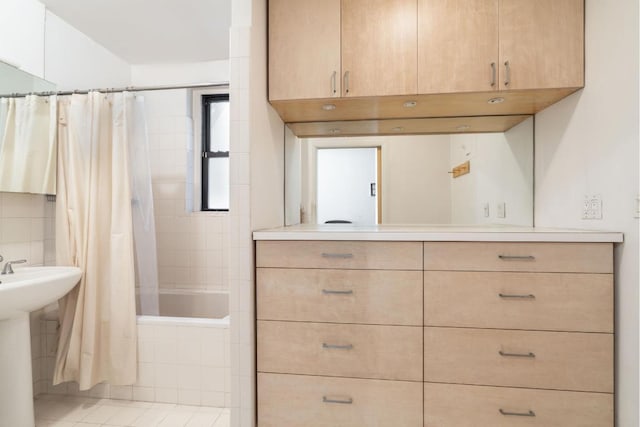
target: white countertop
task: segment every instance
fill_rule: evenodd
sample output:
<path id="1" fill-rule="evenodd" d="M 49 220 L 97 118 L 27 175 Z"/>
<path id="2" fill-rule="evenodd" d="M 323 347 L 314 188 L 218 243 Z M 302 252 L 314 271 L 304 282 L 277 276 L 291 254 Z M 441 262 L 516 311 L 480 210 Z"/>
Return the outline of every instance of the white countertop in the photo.
<path id="1" fill-rule="evenodd" d="M 254 240 L 347 240 L 380 241 L 489 241 L 554 242 L 623 242 L 623 233 L 606 231 L 527 227 L 492 225 L 485 226 L 477 225 L 383 225 L 361 226 L 350 224 L 303 224 L 256 231 L 252 234 Z"/>

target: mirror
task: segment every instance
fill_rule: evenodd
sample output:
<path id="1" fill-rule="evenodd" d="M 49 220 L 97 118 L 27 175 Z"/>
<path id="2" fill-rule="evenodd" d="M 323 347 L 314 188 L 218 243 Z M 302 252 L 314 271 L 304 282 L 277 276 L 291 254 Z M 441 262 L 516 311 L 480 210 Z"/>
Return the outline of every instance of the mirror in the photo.
<path id="1" fill-rule="evenodd" d="M 53 91 L 57 90 L 55 84 L 23 71 L 7 63 L 0 61 L 0 95 L 10 95 L 16 93 L 42 92 Z"/>
<path id="2" fill-rule="evenodd" d="M 288 127 L 285 133 L 285 213 L 287 225 L 348 221 L 357 225 L 388 224 L 495 224 L 533 226 L 533 116 L 506 131 L 498 133 L 459 133 L 455 134 L 306 138 L 297 138 Z"/>
<path id="3" fill-rule="evenodd" d="M 34 92 L 47 92 L 56 90 L 56 86 L 52 83 L 25 72 L 4 62 L 0 62 L 0 191 L 46 194 L 55 194 L 56 157 L 55 148 L 56 124 L 56 114 L 55 105 L 50 105 L 48 97 L 11 97 L 12 94 L 22 94 Z"/>

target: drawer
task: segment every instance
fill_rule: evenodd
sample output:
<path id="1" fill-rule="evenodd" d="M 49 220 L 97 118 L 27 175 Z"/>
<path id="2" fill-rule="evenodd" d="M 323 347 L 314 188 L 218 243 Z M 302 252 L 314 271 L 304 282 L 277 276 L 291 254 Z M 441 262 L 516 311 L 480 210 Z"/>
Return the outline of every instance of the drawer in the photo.
<path id="1" fill-rule="evenodd" d="M 613 273 L 613 248 L 611 243 L 533 243 L 511 242 L 424 242 L 424 270 L 499 271 L 562 272 L 594 273 Z"/>
<path id="2" fill-rule="evenodd" d="M 614 425 L 614 402 L 611 394 L 541 390 L 426 383 L 424 389 L 425 427 L 476 427 L 481 426 L 502 427 L 527 426 L 550 427 L 605 427 Z"/>
<path id="3" fill-rule="evenodd" d="M 452 383 L 520 387 L 613 393 L 613 334 L 494 330 L 426 327 L 424 338 L 424 373 L 425 381 Z"/>
<path id="4" fill-rule="evenodd" d="M 421 427 L 423 418 L 422 393 L 423 383 L 413 382 L 387 381 L 303 376 L 259 373 L 257 379 L 258 426 L 263 427 L 326 427 L 330 426 L 351 427 L 387 427 L 391 426 L 404 427 Z"/>
<path id="5" fill-rule="evenodd" d="M 439 326 L 544 330 L 612 333 L 614 326 L 613 303 L 613 274 L 532 273 L 488 272 L 460 272 L 426 271 L 424 277 L 424 317 L 426 326 Z"/>
<path id="6" fill-rule="evenodd" d="M 327 324 L 296 322 L 257 321 L 257 370 L 261 372 L 286 373 L 398 380 L 422 381 L 422 327 Z"/>
<path id="7" fill-rule="evenodd" d="M 310 268 L 349 269 L 384 269 L 407 270 L 422 270 L 422 242 L 375 242 L 353 241 L 257 241 L 256 267 Z"/>
<path id="8" fill-rule="evenodd" d="M 422 298 L 423 292 L 423 273 L 419 271 L 381 270 L 343 270 L 258 268 L 256 286 L 257 318 L 263 320 L 279 320 L 352 323 L 422 326 L 423 320 Z"/>

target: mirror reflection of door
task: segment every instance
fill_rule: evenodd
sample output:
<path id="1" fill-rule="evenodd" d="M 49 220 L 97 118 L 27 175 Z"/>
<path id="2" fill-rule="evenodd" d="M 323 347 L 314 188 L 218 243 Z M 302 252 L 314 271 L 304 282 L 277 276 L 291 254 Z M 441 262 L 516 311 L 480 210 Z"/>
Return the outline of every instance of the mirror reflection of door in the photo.
<path id="1" fill-rule="evenodd" d="M 321 224 L 327 222 L 348 221 L 354 224 L 360 224 L 369 225 L 378 223 L 378 187 L 378 148 L 318 148 L 317 153 L 317 222 Z"/>

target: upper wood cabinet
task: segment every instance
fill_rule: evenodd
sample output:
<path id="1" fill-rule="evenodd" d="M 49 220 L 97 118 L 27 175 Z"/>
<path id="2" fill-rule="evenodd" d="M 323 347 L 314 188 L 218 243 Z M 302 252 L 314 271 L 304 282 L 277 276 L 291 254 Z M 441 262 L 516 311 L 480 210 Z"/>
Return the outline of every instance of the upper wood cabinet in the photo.
<path id="1" fill-rule="evenodd" d="M 342 0 L 342 50 L 343 96 L 379 96 L 413 94 L 417 94 L 417 41 L 416 0 Z"/>
<path id="2" fill-rule="evenodd" d="M 581 87 L 583 83 L 584 51 L 583 0 L 418 0 L 418 92 L 423 94 L 505 90 L 561 88 L 568 87 Z"/>
<path id="3" fill-rule="evenodd" d="M 341 0 L 269 0 L 269 100 L 276 100 L 327 98 L 340 95 L 341 88 L 340 45 L 341 23 L 340 10 Z"/>
<path id="4" fill-rule="evenodd" d="M 498 57 L 499 53 L 498 36 L 499 23 L 498 16 L 498 0 L 418 0 L 418 93 L 449 93 L 497 90 L 498 86 Z"/>
<path id="5" fill-rule="evenodd" d="M 584 83 L 584 0 L 500 0 L 500 54 L 501 70 L 505 72 L 501 77 L 500 88 L 510 90 L 573 87 L 582 87 Z"/>
<path id="6" fill-rule="evenodd" d="M 269 0 L 269 100 L 306 99 L 316 98 L 399 95 L 417 93 L 417 45 L 416 0 Z"/>
<path id="7" fill-rule="evenodd" d="M 530 115 L 538 112 L 584 86 L 584 0 L 269 0 L 269 100 L 286 123 L 385 120 L 409 118 Z M 341 132 L 338 126 L 332 125 L 329 130 Z M 377 129 L 388 128 L 381 124 L 374 124 Z M 497 96 L 500 102 L 488 102 Z"/>

